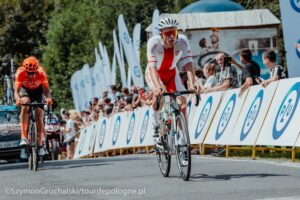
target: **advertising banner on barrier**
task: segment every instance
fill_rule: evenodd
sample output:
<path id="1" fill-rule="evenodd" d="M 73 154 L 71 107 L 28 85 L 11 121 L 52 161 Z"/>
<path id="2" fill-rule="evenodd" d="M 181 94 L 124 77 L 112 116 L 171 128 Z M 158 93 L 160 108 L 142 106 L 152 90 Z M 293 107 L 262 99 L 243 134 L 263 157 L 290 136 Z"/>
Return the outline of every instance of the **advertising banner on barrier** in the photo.
<path id="1" fill-rule="evenodd" d="M 243 107 L 240 115 L 238 119 L 234 130 L 231 136 L 226 138 L 226 143 L 229 145 L 254 145 L 262 126 L 270 106 L 279 81 L 271 83 L 267 88 L 264 88 L 260 85 L 251 87 L 249 91 Z"/>
<path id="2" fill-rule="evenodd" d="M 135 140 L 135 145 L 133 145 L 137 147 L 144 146 L 149 146 L 154 144 L 153 141 L 152 137 L 153 135 L 153 110 L 149 107 L 148 106 L 142 108 L 139 117 L 140 115 L 140 122 L 138 125 L 137 136 Z"/>
<path id="3" fill-rule="evenodd" d="M 88 130 L 89 132 L 87 136 L 85 144 L 84 144 L 85 146 L 83 150 L 84 152 L 84 156 L 93 154 L 95 141 L 98 127 L 97 122 L 95 122 L 89 126 Z"/>
<path id="4" fill-rule="evenodd" d="M 85 143 L 88 132 L 88 128 L 87 127 L 83 129 L 82 129 L 80 133 L 80 135 L 77 146 L 75 150 L 74 157 L 74 159 L 77 159 L 83 156 L 83 150 Z"/>
<path id="5" fill-rule="evenodd" d="M 106 118 L 100 118 L 97 123 L 98 123 L 98 126 L 96 134 L 96 139 L 94 149 L 94 153 L 98 153 L 106 151 L 108 149 L 107 146 L 107 141 L 106 143 L 104 142 L 109 140 L 105 139 L 108 138 L 110 125 L 111 122 L 112 121 Z"/>
<path id="6" fill-rule="evenodd" d="M 194 95 L 190 98 L 191 97 L 187 98 L 187 110 L 186 108 L 187 112 L 188 120 L 188 124 L 191 124 L 193 120 L 196 110 L 195 103 L 195 97 Z"/>
<path id="7" fill-rule="evenodd" d="M 300 107 L 299 103 L 300 97 L 300 78 L 295 78 L 289 79 L 280 80 L 272 103 L 263 126 L 257 140 L 256 145 L 265 145 L 288 146 L 294 146 L 300 131 L 300 125 L 299 121 L 300 117 Z"/>
<path id="8" fill-rule="evenodd" d="M 114 115 L 111 119 L 112 119 L 111 128 L 109 132 L 110 133 L 108 139 L 108 149 L 116 149 L 121 147 L 122 141 L 124 141 L 126 137 L 125 134 L 125 130 L 124 128 L 127 123 L 126 113 L 122 112 L 124 113 L 119 113 Z"/>
<path id="9" fill-rule="evenodd" d="M 197 144 L 202 143 L 212 121 L 221 99 L 222 92 L 213 92 L 215 93 L 210 93 L 203 95 L 201 95 L 201 101 L 198 107 L 194 107 L 194 113 L 193 117 L 191 121 L 189 119 L 189 128 L 190 140 L 191 144 Z"/>
<path id="10" fill-rule="evenodd" d="M 238 96 L 240 89 L 234 89 L 230 90 L 224 92 L 226 93 L 223 95 L 221 103 L 215 116 L 212 123 L 204 142 L 206 144 L 219 144 L 224 145 L 226 141 L 226 138 L 230 136 L 230 135 L 234 129 L 241 110 L 246 97 L 249 90 L 248 90 L 240 97 L 238 97 Z"/>
<path id="11" fill-rule="evenodd" d="M 138 128 L 141 116 L 140 117 L 142 109 L 140 107 L 132 112 L 125 112 L 126 123 L 122 128 L 123 132 L 124 130 L 125 136 L 124 140 L 121 141 L 121 145 L 120 148 L 127 148 L 135 146 L 136 137 L 138 137 L 139 133 Z"/>

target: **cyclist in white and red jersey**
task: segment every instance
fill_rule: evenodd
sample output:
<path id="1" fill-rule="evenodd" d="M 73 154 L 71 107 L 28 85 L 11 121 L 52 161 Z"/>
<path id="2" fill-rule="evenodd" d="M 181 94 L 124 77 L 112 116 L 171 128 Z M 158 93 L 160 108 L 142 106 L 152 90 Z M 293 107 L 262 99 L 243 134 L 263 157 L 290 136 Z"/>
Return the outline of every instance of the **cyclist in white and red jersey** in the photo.
<path id="1" fill-rule="evenodd" d="M 145 75 L 146 80 L 149 87 L 154 92 L 155 96 L 158 96 L 165 92 L 185 91 L 185 88 L 179 75 L 179 72 L 177 66 L 179 59 L 182 66 L 182 69 L 187 72 L 188 78 L 188 89 L 198 89 L 199 87 L 195 81 L 195 74 L 192 61 L 192 56 L 188 40 L 184 35 L 177 33 L 178 21 L 169 17 L 165 17 L 160 20 L 158 26 L 160 30 L 160 35 L 151 37 L 148 41 L 147 46 L 147 54 L 148 62 Z M 160 141 L 159 136 L 159 112 L 154 112 L 154 141 L 157 145 Z M 186 117 L 186 102 L 185 98 L 180 98 L 178 102 L 181 110 Z M 158 109 L 153 106 L 155 111 L 159 111 L 162 106 L 163 102 L 159 102 L 161 104 Z M 154 103 L 156 98 L 154 98 Z"/>

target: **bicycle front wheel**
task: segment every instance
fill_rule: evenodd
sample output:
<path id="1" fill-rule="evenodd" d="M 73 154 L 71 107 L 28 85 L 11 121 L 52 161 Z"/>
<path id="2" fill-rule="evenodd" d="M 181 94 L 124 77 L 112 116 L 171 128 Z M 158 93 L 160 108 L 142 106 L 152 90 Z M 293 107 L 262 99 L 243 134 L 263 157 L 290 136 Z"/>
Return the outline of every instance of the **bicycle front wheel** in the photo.
<path id="1" fill-rule="evenodd" d="M 162 129 L 162 133 L 163 133 L 161 137 L 162 145 L 162 147 L 156 147 L 156 154 L 159 166 L 161 172 L 164 177 L 168 177 L 170 172 L 171 162 L 171 155 L 169 146 L 168 141 L 168 132 L 165 127 L 164 124 L 161 124 Z"/>
<path id="2" fill-rule="evenodd" d="M 36 171 L 37 171 L 38 167 L 38 145 L 39 143 L 38 138 L 37 127 L 35 123 L 33 126 L 32 133 L 34 144 L 32 147 L 32 151 L 33 165 L 33 170 Z"/>
<path id="3" fill-rule="evenodd" d="M 191 166 L 191 156 L 190 141 L 188 129 L 186 121 L 182 113 L 179 113 L 181 114 L 176 116 L 176 143 L 176 150 L 175 150 L 177 165 L 181 176 L 184 181 L 188 181 L 190 176 Z"/>

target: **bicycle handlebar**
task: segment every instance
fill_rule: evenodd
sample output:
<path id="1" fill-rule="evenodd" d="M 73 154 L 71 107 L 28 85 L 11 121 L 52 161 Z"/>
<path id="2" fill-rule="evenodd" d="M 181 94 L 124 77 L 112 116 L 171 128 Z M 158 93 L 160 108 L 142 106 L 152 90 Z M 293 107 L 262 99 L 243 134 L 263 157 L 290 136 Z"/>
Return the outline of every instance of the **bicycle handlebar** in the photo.
<path id="1" fill-rule="evenodd" d="M 200 95 L 194 92 L 196 91 L 193 90 L 189 90 L 185 91 L 181 91 L 169 92 L 162 93 L 162 96 L 170 96 L 174 97 L 174 99 L 178 96 L 179 96 L 187 94 L 195 94 L 196 98 L 195 106 L 198 106 L 201 99 Z M 159 96 L 157 99 L 157 104 L 159 104 L 160 100 Z"/>

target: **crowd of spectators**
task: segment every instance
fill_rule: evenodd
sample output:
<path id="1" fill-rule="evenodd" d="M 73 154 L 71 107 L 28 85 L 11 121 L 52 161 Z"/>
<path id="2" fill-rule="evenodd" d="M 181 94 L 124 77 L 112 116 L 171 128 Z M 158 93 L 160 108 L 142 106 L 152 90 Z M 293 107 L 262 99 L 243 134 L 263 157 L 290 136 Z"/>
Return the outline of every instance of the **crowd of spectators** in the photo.
<path id="1" fill-rule="evenodd" d="M 263 80 L 260 76 L 260 67 L 252 58 L 252 52 L 248 49 L 243 49 L 240 53 L 240 64 L 232 58 L 227 56 L 223 53 L 218 53 L 213 61 L 195 69 L 198 84 L 201 86 L 201 93 L 206 93 L 218 91 L 222 91 L 233 88 L 240 88 L 239 96 L 241 96 L 250 86 L 260 84 L 264 87 L 266 87 L 273 81 L 286 78 L 286 75 L 283 67 L 276 64 L 276 53 L 272 50 L 268 50 L 263 53 L 262 58 L 263 64 L 270 69 L 270 78 L 267 80 Z M 130 88 L 124 87 L 119 90 L 113 85 L 109 87 L 109 91 L 104 91 L 101 98 L 93 97 L 87 110 L 79 113 L 81 123 L 81 127 L 87 126 L 96 121 L 101 117 L 110 117 L 115 114 L 120 112 L 131 111 L 145 105 L 152 105 L 152 101 L 153 93 L 142 88 L 138 89 L 135 85 Z M 67 138 L 73 137 L 77 133 L 74 133 L 74 126 L 69 117 L 70 113 L 62 114 L 62 115 L 67 122 L 67 126 L 65 130 L 65 134 L 70 134 Z M 74 145 L 70 144 L 67 147 L 67 158 L 71 159 L 76 145 L 76 139 Z M 186 80 L 186 75 L 182 73 L 180 74 L 185 85 L 187 85 Z M 237 69 L 241 69 L 241 77 L 237 74 Z M 138 94 L 141 92 L 142 96 Z"/>

